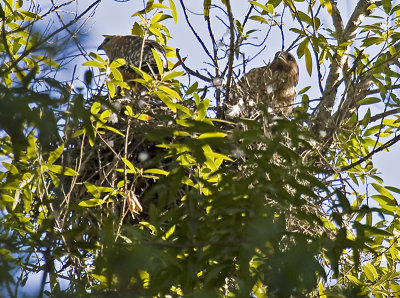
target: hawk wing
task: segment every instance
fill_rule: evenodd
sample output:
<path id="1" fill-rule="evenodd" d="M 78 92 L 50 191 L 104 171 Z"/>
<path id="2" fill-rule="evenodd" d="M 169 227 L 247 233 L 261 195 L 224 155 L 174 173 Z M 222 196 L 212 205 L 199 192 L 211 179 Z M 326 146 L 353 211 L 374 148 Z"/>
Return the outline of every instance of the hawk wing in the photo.
<path id="1" fill-rule="evenodd" d="M 152 50 L 153 48 L 161 60 L 164 70 L 168 70 L 168 63 L 165 51 L 161 45 L 155 41 L 147 39 L 145 41 L 141 36 L 127 35 L 126 36 L 116 35 L 106 36 L 103 42 L 98 48 L 98 50 L 104 50 L 111 61 L 120 58 L 125 59 L 126 65 L 122 66 L 121 70 L 124 80 L 128 80 L 130 76 L 135 76 L 135 73 L 130 66 L 138 67 L 148 73 L 158 74 L 158 69 Z"/>

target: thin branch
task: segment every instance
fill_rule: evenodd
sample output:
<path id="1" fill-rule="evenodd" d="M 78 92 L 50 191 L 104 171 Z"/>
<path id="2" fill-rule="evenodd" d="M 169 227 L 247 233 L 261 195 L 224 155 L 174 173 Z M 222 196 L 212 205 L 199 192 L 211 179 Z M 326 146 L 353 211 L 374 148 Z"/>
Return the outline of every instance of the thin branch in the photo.
<path id="1" fill-rule="evenodd" d="M 194 71 L 185 65 L 184 60 L 181 58 L 180 53 L 180 49 L 177 48 L 176 50 L 176 54 L 179 61 L 179 65 L 183 65 L 182 66 L 186 72 L 199 78 L 207 82 L 211 82 L 212 81 L 211 79 L 200 74 L 197 70 L 195 71 Z"/>
<path id="2" fill-rule="evenodd" d="M 234 59 L 235 42 L 234 27 L 234 19 L 232 10 L 230 2 L 230 0 L 226 0 L 225 3 L 227 8 L 227 12 L 229 17 L 230 27 L 230 44 L 229 48 L 228 67 L 227 81 L 226 88 L 226 92 L 225 97 L 228 101 L 229 99 L 231 82 L 232 82 L 233 65 Z M 220 116 L 224 116 L 222 115 L 217 115 L 217 117 Z M 222 113 L 222 109 L 220 112 Z"/>
<path id="3" fill-rule="evenodd" d="M 384 118 L 388 116 L 400 113 L 400 108 L 396 108 L 396 109 L 391 110 L 383 112 L 383 113 L 378 114 L 371 117 L 370 118 L 370 122 L 373 122 L 378 120 L 382 118 Z"/>
<path id="4" fill-rule="evenodd" d="M 6 68 L 0 72 L 0 76 L 11 71 L 21 60 L 34 51 L 40 48 L 40 46 L 49 40 L 56 35 L 72 25 L 82 18 L 85 15 L 94 7 L 103 0 L 95 0 L 97 1 L 93 2 L 90 6 L 74 19 L 65 25 L 56 30 L 48 36 L 42 40 L 41 41 L 41 42 L 34 45 L 30 48 L 25 50 L 17 59 Z"/>
<path id="5" fill-rule="evenodd" d="M 184 0 L 180 0 L 181 7 L 182 7 L 185 18 L 186 21 L 192 32 L 193 33 L 207 55 L 208 56 L 209 56 L 212 61 L 214 61 L 213 57 L 207 48 L 203 41 L 198 34 L 192 25 L 187 14 L 185 5 L 183 1 Z"/>
<path id="6" fill-rule="evenodd" d="M 247 23 L 248 19 L 249 19 L 251 12 L 254 8 L 254 4 L 251 4 L 247 13 L 242 24 L 243 29 L 244 28 L 246 23 Z"/>
<path id="7" fill-rule="evenodd" d="M 377 89 L 373 89 L 369 90 L 366 91 L 366 95 L 370 95 L 378 93 L 382 92 L 381 91 L 378 87 Z M 400 89 L 400 84 L 395 84 L 390 86 L 391 88 L 391 90 L 398 89 Z"/>
<path id="8" fill-rule="evenodd" d="M 346 171 L 358 165 L 367 160 L 375 154 L 393 145 L 399 141 L 400 141 L 400 135 L 398 135 L 387 142 L 381 146 L 377 148 L 356 162 L 353 163 L 347 166 L 340 168 L 340 172 Z"/>

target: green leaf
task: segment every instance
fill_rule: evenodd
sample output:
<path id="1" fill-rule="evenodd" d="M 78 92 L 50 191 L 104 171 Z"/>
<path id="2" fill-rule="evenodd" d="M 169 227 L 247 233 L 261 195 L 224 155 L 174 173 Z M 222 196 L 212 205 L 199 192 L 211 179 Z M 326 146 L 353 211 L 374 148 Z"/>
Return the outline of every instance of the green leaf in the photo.
<path id="1" fill-rule="evenodd" d="M 382 4 L 386 14 L 389 14 L 391 10 L 391 0 L 382 0 Z"/>
<path id="2" fill-rule="evenodd" d="M 117 68 L 110 68 L 112 74 L 114 79 L 116 79 L 109 82 L 117 83 L 117 81 L 123 81 L 123 77 L 119 69 Z"/>
<path id="3" fill-rule="evenodd" d="M 101 103 L 99 102 L 94 102 L 91 107 L 91 110 L 90 111 L 92 115 L 97 115 L 99 112 L 101 108 Z"/>
<path id="4" fill-rule="evenodd" d="M 364 271 L 365 274 L 368 279 L 373 282 L 378 278 L 378 274 L 374 266 L 369 263 L 365 263 L 363 267 Z"/>
<path id="5" fill-rule="evenodd" d="M 82 207 L 95 207 L 103 204 L 104 203 L 102 199 L 98 199 L 92 198 L 93 199 L 84 200 L 86 201 L 81 201 L 78 205 Z"/>
<path id="6" fill-rule="evenodd" d="M 185 72 L 181 71 L 177 72 L 179 71 L 172 71 L 167 73 L 166 73 L 162 80 L 162 81 L 166 81 L 174 79 L 176 77 L 181 76 L 185 74 Z"/>
<path id="7" fill-rule="evenodd" d="M 147 169 L 143 171 L 143 173 L 150 174 L 156 174 L 165 175 L 165 176 L 169 175 L 169 172 L 164 170 L 154 168 L 152 169 Z"/>
<path id="8" fill-rule="evenodd" d="M 267 13 L 271 13 L 271 15 L 274 11 L 274 6 L 270 4 L 264 5 L 256 1 L 248 1 L 255 6 L 256 6 L 260 8 Z"/>
<path id="9" fill-rule="evenodd" d="M 110 64 L 110 68 L 117 68 L 122 66 L 126 64 L 126 61 L 124 59 L 120 58 L 113 60 Z"/>
<path id="10" fill-rule="evenodd" d="M 89 55 L 90 57 L 103 63 L 103 65 L 105 65 L 105 61 L 99 54 L 92 52 L 90 52 Z"/>
<path id="11" fill-rule="evenodd" d="M 170 7 L 172 15 L 173 18 L 175 23 L 177 24 L 178 19 L 177 14 L 177 10 L 173 0 L 169 0 Z"/>
<path id="12" fill-rule="evenodd" d="M 147 222 L 143 221 L 142 221 L 138 223 L 140 223 L 140 224 L 148 228 L 154 233 L 158 232 L 157 231 L 157 228 L 153 225 Z"/>
<path id="13" fill-rule="evenodd" d="M 172 227 L 168 229 L 168 230 L 162 238 L 164 240 L 166 240 L 174 233 L 175 229 L 176 226 L 174 224 Z"/>
<path id="14" fill-rule="evenodd" d="M 107 84 L 108 91 L 110 95 L 110 96 L 112 99 L 115 95 L 115 84 L 111 81 L 107 81 L 106 85 Z"/>
<path id="15" fill-rule="evenodd" d="M 158 72 L 161 76 L 164 72 L 164 69 L 163 64 L 160 57 L 155 49 L 151 48 L 153 49 L 151 49 L 155 60 L 157 65 Z"/>
<path id="16" fill-rule="evenodd" d="M 304 51 L 306 66 L 307 71 L 310 76 L 312 75 L 312 59 L 311 54 L 308 48 L 309 47 L 304 47 Z"/>
<path id="17" fill-rule="evenodd" d="M 64 150 L 64 144 L 63 144 L 60 146 L 55 150 L 51 152 L 47 161 L 47 165 L 52 164 L 60 157 Z"/>
<path id="18" fill-rule="evenodd" d="M 203 4 L 204 10 L 204 17 L 205 19 L 209 18 L 209 16 L 211 5 L 211 0 L 204 0 Z"/>
<path id="19" fill-rule="evenodd" d="M 206 132 L 208 133 L 204 133 L 197 137 L 197 139 L 201 139 L 216 138 L 224 138 L 228 135 L 226 133 L 218 132 Z"/>
<path id="20" fill-rule="evenodd" d="M 130 161 L 125 158 L 121 158 L 122 160 L 125 164 L 130 169 L 132 173 L 137 174 L 141 173 L 140 172 L 140 170 L 133 165 Z"/>
<path id="21" fill-rule="evenodd" d="M 298 92 L 299 95 L 307 92 L 311 87 L 312 86 L 307 86 L 305 87 Z"/>
<path id="22" fill-rule="evenodd" d="M 38 60 L 44 64 L 52 67 L 59 68 L 60 66 L 57 62 L 45 56 L 41 55 L 33 55 L 31 56 Z"/>
<path id="23" fill-rule="evenodd" d="M 173 103 L 172 99 L 163 92 L 157 91 L 153 93 L 158 96 L 161 100 L 172 112 L 176 113 L 177 111 L 176 105 Z"/>
<path id="24" fill-rule="evenodd" d="M 10 163 L 4 162 L 2 162 L 2 164 L 10 173 L 15 175 L 19 173 L 18 169 L 17 168 L 17 167 Z"/>
<path id="25" fill-rule="evenodd" d="M 261 23 L 269 24 L 268 23 L 268 21 L 264 18 L 260 16 L 250 16 L 250 19 L 257 21 Z"/>
<path id="26" fill-rule="evenodd" d="M 331 0 L 320 0 L 321 5 L 326 8 L 329 14 L 332 15 L 332 5 L 330 1 Z"/>
<path id="27" fill-rule="evenodd" d="M 129 66 L 138 74 L 147 82 L 149 82 L 153 80 L 153 78 L 151 76 L 140 69 L 139 68 L 132 65 Z"/>
<path id="28" fill-rule="evenodd" d="M 89 61 L 87 61 L 82 64 L 84 66 L 94 67 L 103 68 L 105 67 L 104 63 L 98 62 L 100 61 L 91 60 Z"/>
<path id="29" fill-rule="evenodd" d="M 369 97 L 358 101 L 357 103 L 360 107 L 362 105 L 366 105 L 378 103 L 382 100 L 379 98 L 373 97 Z"/>
<path id="30" fill-rule="evenodd" d="M 206 118 L 207 112 L 208 107 L 210 102 L 209 99 L 206 99 L 198 103 L 196 114 L 196 120 L 198 121 L 202 121 Z"/>
<path id="31" fill-rule="evenodd" d="M 166 86 L 161 86 L 163 85 L 159 86 L 158 85 L 158 89 L 163 91 L 168 94 L 171 98 L 172 99 L 178 99 L 176 100 L 180 101 L 182 100 L 179 94 L 174 90 Z"/>
<path id="32" fill-rule="evenodd" d="M 376 190 L 382 195 L 387 197 L 390 198 L 390 199 L 395 201 L 395 199 L 393 195 L 384 187 L 381 185 L 375 183 L 371 183 L 371 184 L 375 189 Z"/>
<path id="33" fill-rule="evenodd" d="M 196 81 L 195 83 L 190 86 L 189 87 L 186 92 L 187 95 L 188 93 L 188 95 L 193 93 L 193 92 L 197 91 L 198 86 L 198 82 Z"/>
<path id="34" fill-rule="evenodd" d="M 359 285 L 363 285 L 363 283 L 356 277 L 352 275 L 349 274 L 345 276 L 351 281 Z"/>
<path id="35" fill-rule="evenodd" d="M 48 169 L 52 172 L 57 174 L 61 174 L 67 176 L 76 176 L 77 174 L 77 172 L 72 169 L 68 167 L 59 165 L 50 164 L 46 166 L 48 167 Z"/>

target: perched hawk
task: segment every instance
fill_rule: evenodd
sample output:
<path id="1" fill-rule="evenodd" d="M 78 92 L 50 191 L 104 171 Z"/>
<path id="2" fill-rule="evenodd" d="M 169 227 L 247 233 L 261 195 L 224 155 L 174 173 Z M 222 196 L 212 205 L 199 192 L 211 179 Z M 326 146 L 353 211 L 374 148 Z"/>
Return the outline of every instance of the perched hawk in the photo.
<path id="1" fill-rule="evenodd" d="M 124 36 L 120 35 L 107 35 L 97 50 L 104 50 L 111 61 L 120 58 L 125 59 L 126 64 L 119 68 L 125 82 L 137 77 L 135 72 L 130 66 L 140 67 L 144 72 L 151 74 L 158 74 L 157 64 L 153 54 L 152 49 L 157 53 L 161 60 L 164 70 L 168 70 L 168 63 L 164 49 L 160 44 L 155 41 L 147 39 L 145 41 L 141 36 L 128 35 Z"/>
<path id="2" fill-rule="evenodd" d="M 265 105 L 268 109 L 272 109 L 274 113 L 282 115 L 286 117 L 290 115 L 295 98 L 296 93 L 295 88 L 298 82 L 298 74 L 299 70 L 295 58 L 288 52 L 279 51 L 275 54 L 275 58 L 269 65 L 262 67 L 253 69 L 247 73 L 233 86 L 231 94 L 232 96 L 230 102 L 235 103 L 230 109 L 228 116 L 232 117 L 236 117 L 242 114 L 248 114 L 251 107 L 260 104 Z"/>

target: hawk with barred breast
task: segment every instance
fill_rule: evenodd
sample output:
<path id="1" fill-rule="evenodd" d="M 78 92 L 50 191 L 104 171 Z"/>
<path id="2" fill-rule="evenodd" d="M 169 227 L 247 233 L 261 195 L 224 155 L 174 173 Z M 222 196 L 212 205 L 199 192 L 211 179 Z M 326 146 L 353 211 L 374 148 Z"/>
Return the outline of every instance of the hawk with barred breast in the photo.
<path id="1" fill-rule="evenodd" d="M 153 40 L 145 39 L 139 36 L 131 35 L 121 36 L 123 35 L 106 35 L 104 40 L 97 50 L 104 50 L 110 61 L 120 58 L 125 60 L 126 64 L 120 67 L 119 69 L 123 77 L 124 81 L 128 82 L 133 79 L 137 78 L 136 72 L 129 66 L 134 66 L 139 68 L 147 73 L 156 75 L 159 74 L 156 61 L 154 57 L 152 49 L 157 53 L 161 60 L 163 69 L 168 70 L 168 63 L 165 50 L 160 44 Z"/>
<path id="2" fill-rule="evenodd" d="M 242 114 L 247 114 L 252 107 L 261 104 L 270 109 L 276 114 L 288 117 L 291 113 L 296 94 L 295 90 L 298 80 L 299 69 L 295 58 L 289 52 L 280 51 L 275 54 L 275 58 L 269 65 L 262 67 L 253 69 L 244 75 L 232 88 L 231 98 L 237 103 L 231 107 L 228 116 L 232 117 L 236 117 Z"/>

